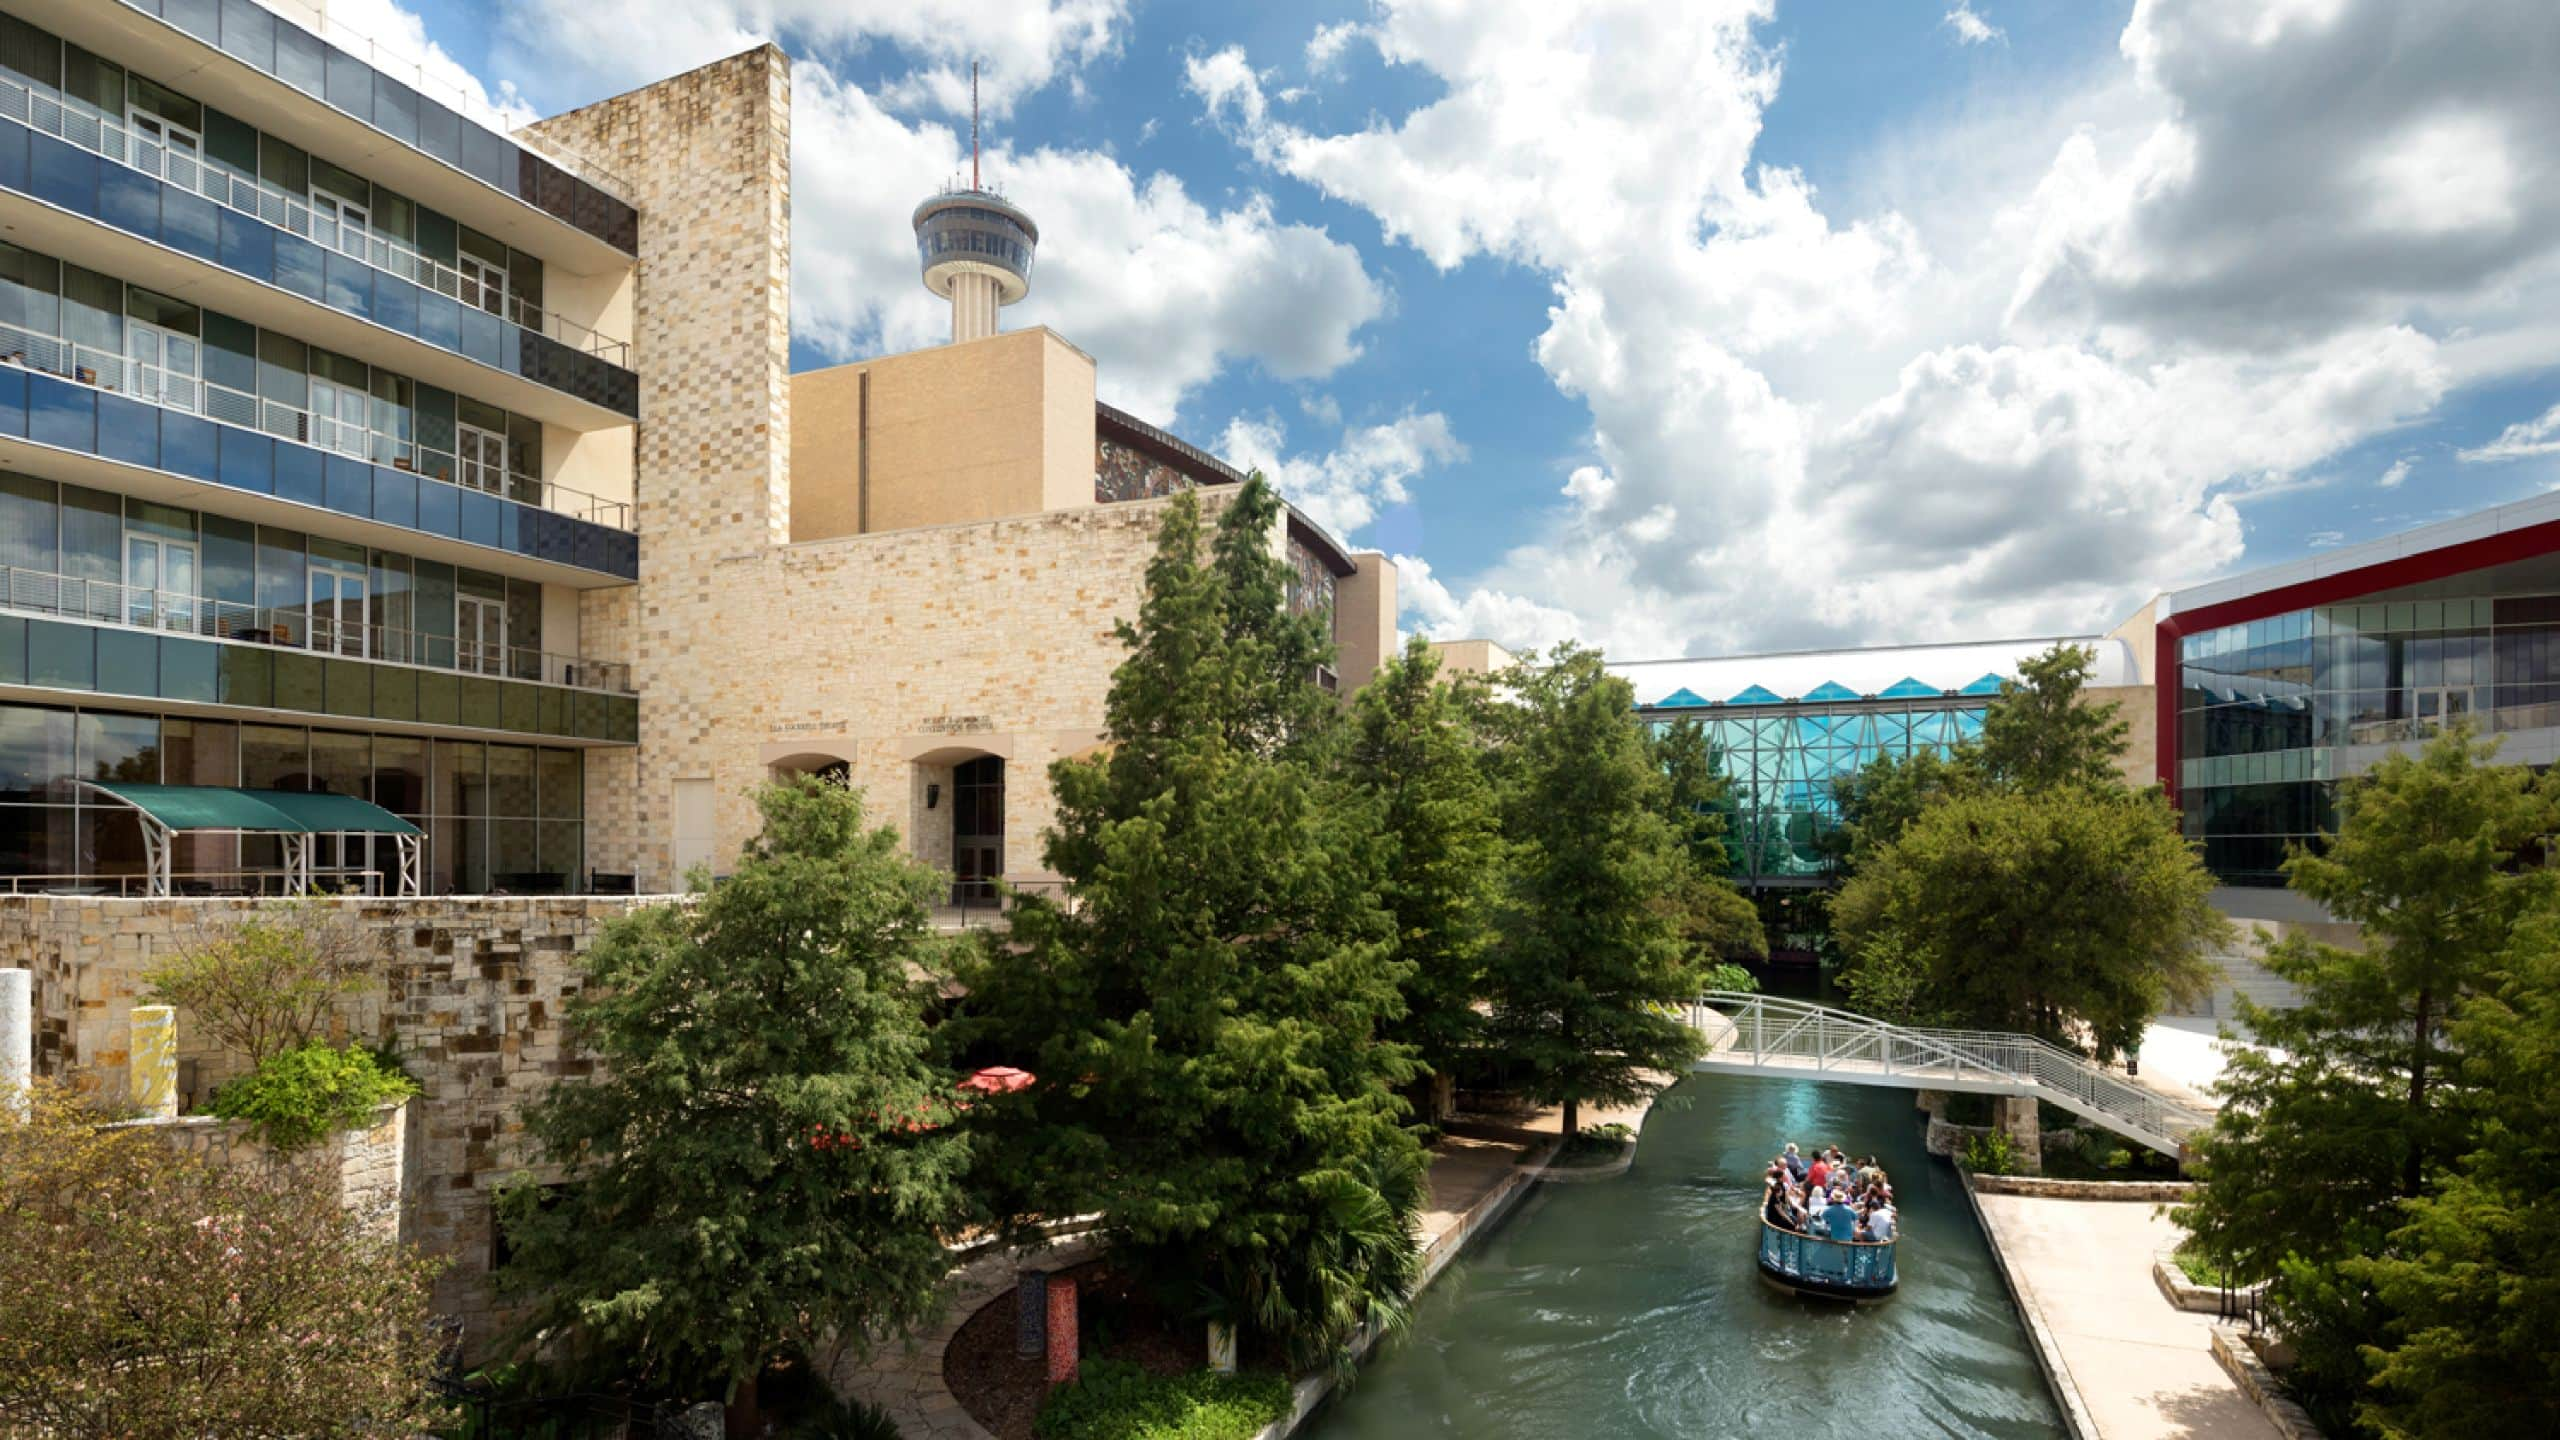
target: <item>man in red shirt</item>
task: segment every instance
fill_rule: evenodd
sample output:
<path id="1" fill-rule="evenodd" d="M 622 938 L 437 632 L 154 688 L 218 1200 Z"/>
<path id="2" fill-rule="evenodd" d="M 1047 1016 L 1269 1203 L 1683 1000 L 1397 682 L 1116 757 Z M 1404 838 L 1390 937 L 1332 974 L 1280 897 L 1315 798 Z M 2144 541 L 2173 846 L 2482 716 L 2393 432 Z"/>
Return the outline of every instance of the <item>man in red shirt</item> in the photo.
<path id="1" fill-rule="evenodd" d="M 1815 1189 L 1822 1189 L 1827 1183 L 1829 1168 L 1826 1158 L 1818 1152 L 1809 1169 L 1807 1177 L 1808 1184 Z"/>

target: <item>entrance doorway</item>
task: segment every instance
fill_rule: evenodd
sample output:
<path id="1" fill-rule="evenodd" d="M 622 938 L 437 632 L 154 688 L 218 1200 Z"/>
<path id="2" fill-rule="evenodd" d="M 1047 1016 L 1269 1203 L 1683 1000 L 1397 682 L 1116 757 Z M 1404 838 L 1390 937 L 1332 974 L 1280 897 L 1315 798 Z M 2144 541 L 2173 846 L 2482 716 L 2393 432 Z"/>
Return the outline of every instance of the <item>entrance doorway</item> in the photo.
<path id="1" fill-rule="evenodd" d="M 985 903 L 996 899 L 995 883 L 1004 874 L 1005 761 L 998 756 L 982 756 L 954 767 L 953 847 L 954 903 Z"/>

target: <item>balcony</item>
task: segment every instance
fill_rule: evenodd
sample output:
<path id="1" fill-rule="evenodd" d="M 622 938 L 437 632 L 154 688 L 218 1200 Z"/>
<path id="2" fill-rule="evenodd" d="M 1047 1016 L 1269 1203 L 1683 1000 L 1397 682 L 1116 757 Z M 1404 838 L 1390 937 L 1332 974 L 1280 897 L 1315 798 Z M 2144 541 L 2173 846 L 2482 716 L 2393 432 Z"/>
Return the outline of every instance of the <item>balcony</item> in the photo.
<path id="1" fill-rule="evenodd" d="M 585 587 L 637 579 L 638 547 L 629 506 L 526 477 L 492 477 L 508 496 L 417 474 L 395 439 L 389 466 L 366 460 L 387 438 L 295 408 L 13 326 L 0 325 L 0 462 L 24 472 L 419 554 L 427 558 Z"/>
<path id="2" fill-rule="evenodd" d="M 638 384 L 626 344 L 555 313 L 482 293 L 459 272 L 384 237 L 340 227 L 302 204 L 10 81 L 0 80 L 0 186 L 53 207 L 24 217 L 14 239 L 120 273 L 121 277 L 572 429 L 592 430 L 630 424 L 638 415 Z M 105 237 L 82 219 L 110 227 Z"/>
<path id="3" fill-rule="evenodd" d="M 623 177 L 534 134 L 508 134 L 509 120 L 393 48 L 381 44 L 307 0 L 271 0 L 273 8 L 247 0 L 12 0 L 12 10 L 61 35 L 388 185 L 510 244 L 589 275 L 628 267 L 637 249 L 637 214 Z"/>
<path id="4" fill-rule="evenodd" d="M 294 712 L 411 727 L 490 730 L 596 744 L 637 743 L 637 711 L 628 665 L 518 647 L 482 646 L 447 636 L 339 617 L 326 606 L 260 607 L 0 566 L 0 685 L 136 697 L 186 707 Z"/>

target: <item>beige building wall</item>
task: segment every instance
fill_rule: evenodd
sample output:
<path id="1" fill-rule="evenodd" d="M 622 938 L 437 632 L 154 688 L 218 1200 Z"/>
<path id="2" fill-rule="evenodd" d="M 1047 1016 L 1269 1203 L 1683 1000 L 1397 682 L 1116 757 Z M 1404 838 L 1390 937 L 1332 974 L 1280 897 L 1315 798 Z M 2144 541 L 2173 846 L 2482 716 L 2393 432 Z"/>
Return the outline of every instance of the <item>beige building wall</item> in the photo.
<path id="1" fill-rule="evenodd" d="M 773 625 L 776 612 L 733 575 L 790 538 L 789 281 L 790 74 L 784 52 L 769 44 L 532 127 L 630 178 L 640 213 L 638 267 L 631 298 L 633 363 L 640 376 L 637 479 L 640 585 L 590 592 L 583 601 L 581 636 L 596 658 L 627 660 L 641 696 L 639 748 L 588 751 L 587 814 L 591 870 L 642 875 L 661 887 L 670 879 L 674 780 L 689 751 L 709 734 L 728 667 L 723 643 L 741 630 Z M 746 800 L 742 794 L 717 799 L 724 830 L 746 825 Z"/>
<path id="2" fill-rule="evenodd" d="M 1514 664 L 1516 658 L 1502 646 L 1489 640 L 1474 639 L 1454 641 L 1433 642 L 1430 648 L 1439 657 L 1444 674 L 1488 675 L 1506 669 Z"/>
<path id="3" fill-rule="evenodd" d="M 793 539 L 803 541 L 1025 515 L 1093 504 L 1095 367 L 1093 359 L 1043 327 L 798 374 L 790 379 L 795 418 Z"/>
<path id="4" fill-rule="evenodd" d="M 2117 718 L 2126 724 L 2125 748 L 2118 761 L 2118 773 L 2127 785 L 2142 789 L 2157 783 L 2158 720 L 2155 687 L 2147 684 L 2104 687 L 2090 686 L 2082 694 L 2093 705 L 2115 705 Z"/>
<path id="5" fill-rule="evenodd" d="M 1380 552 L 1356 552 L 1350 557 L 1357 568 L 1354 574 L 1336 580 L 1334 629 L 1337 651 L 1335 668 L 1344 696 L 1362 686 L 1397 649 L 1397 571 L 1387 556 Z"/>

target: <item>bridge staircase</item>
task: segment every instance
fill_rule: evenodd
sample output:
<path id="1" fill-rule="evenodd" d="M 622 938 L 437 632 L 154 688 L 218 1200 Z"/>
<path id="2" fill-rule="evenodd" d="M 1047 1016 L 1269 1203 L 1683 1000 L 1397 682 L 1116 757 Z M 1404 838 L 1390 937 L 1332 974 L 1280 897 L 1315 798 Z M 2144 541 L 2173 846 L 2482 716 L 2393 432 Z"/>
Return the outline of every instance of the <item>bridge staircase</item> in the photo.
<path id="1" fill-rule="evenodd" d="M 2034 1097 L 2174 1158 L 2188 1138 L 2211 1123 L 2212 1111 L 2168 1098 L 2048 1042 L 2020 1034 L 1896 1025 L 1810 1002 L 1737 992 L 1711 992 L 1686 1008 L 1686 1020 L 1708 1043 L 1692 1068 L 1700 1073 L 1777 1076 L 1899 1088 Z"/>

